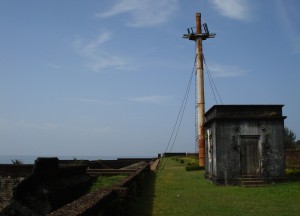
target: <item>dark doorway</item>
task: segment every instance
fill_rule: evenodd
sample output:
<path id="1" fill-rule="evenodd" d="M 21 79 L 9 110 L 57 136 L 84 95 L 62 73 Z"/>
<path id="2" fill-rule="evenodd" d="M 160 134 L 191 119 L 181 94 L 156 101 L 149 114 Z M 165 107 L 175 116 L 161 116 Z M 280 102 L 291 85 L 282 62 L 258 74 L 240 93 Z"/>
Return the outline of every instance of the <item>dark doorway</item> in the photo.
<path id="1" fill-rule="evenodd" d="M 248 175 L 255 176 L 260 174 L 259 167 L 259 156 L 258 145 L 259 137 L 257 136 L 242 136 L 241 139 L 241 169 L 242 175 Z"/>

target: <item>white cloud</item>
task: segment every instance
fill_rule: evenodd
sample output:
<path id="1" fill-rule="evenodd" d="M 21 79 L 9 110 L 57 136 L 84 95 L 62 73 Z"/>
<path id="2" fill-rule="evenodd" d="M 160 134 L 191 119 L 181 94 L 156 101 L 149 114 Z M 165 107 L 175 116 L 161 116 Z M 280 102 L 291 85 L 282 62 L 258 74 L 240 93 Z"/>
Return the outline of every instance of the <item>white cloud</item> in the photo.
<path id="1" fill-rule="evenodd" d="M 88 69 L 97 72 L 101 72 L 107 69 L 116 70 L 133 70 L 138 67 L 133 67 L 131 61 L 127 58 L 118 56 L 109 52 L 105 49 L 104 44 L 109 41 L 112 37 L 111 32 L 105 31 L 98 35 L 94 40 L 84 41 L 80 38 L 75 41 L 75 48 L 79 54 L 85 58 Z"/>
<path id="2" fill-rule="evenodd" d="M 94 56 L 90 60 L 87 64 L 88 68 L 89 68 L 93 71 L 98 72 L 104 71 L 103 70 L 108 68 L 118 70 L 120 70 L 135 69 L 130 66 L 129 65 L 129 61 L 126 59 L 120 57 L 114 56 L 107 54 L 103 53 L 102 55 Z"/>
<path id="3" fill-rule="evenodd" d="M 41 123 L 39 122 L 35 122 L 22 120 L 16 121 L 15 122 L 3 119 L 0 119 L 0 128 L 11 129 L 17 129 L 17 128 L 21 129 L 25 129 L 44 130 L 52 130 L 56 129 L 60 127 L 60 125 L 54 123 L 46 122 Z"/>
<path id="4" fill-rule="evenodd" d="M 276 3 L 277 15 L 280 21 L 284 28 L 284 36 L 288 38 L 288 39 L 291 43 L 293 51 L 298 54 L 300 54 L 300 23 L 299 25 L 300 15 L 297 7 L 293 6 L 298 3 L 298 0 L 287 1 L 277 0 Z"/>
<path id="5" fill-rule="evenodd" d="M 247 70 L 243 69 L 242 69 L 238 66 L 225 65 L 215 64 L 210 64 L 210 65 L 209 69 L 213 76 L 218 77 L 237 77 L 242 76 L 246 74 Z"/>
<path id="6" fill-rule="evenodd" d="M 121 0 L 114 4 L 110 10 L 97 14 L 98 17 L 104 17 L 102 18 L 118 15 L 123 13 L 127 13 L 131 16 L 131 20 L 127 24 L 128 26 L 135 27 L 142 27 L 158 25 L 167 22 L 176 11 L 178 7 L 178 0 L 161 0 L 157 1 L 149 0 Z"/>
<path id="7" fill-rule="evenodd" d="M 142 103 L 159 104 L 161 104 L 166 102 L 171 98 L 167 96 L 154 95 L 150 95 L 152 96 L 145 96 L 130 98 L 128 100 Z"/>
<path id="8" fill-rule="evenodd" d="M 58 70 L 64 68 L 60 65 L 50 63 L 49 66 L 54 69 Z"/>
<path id="9" fill-rule="evenodd" d="M 220 14 L 224 16 L 232 19 L 241 20 L 247 20 L 250 18 L 249 9 L 249 5 L 247 1 L 248 0 L 211 0 L 211 3 Z"/>
<path id="10" fill-rule="evenodd" d="M 65 100 L 77 102 L 87 103 L 102 104 L 110 104 L 111 102 L 103 100 L 96 99 L 84 98 L 65 98 Z"/>
<path id="11" fill-rule="evenodd" d="M 107 31 L 104 31 L 93 40 L 91 40 L 86 44 L 82 47 L 82 52 L 88 56 L 89 56 L 93 57 L 97 52 L 100 46 L 111 39 L 112 37 L 111 33 Z M 80 40 L 76 42 L 82 44 L 82 41 Z"/>

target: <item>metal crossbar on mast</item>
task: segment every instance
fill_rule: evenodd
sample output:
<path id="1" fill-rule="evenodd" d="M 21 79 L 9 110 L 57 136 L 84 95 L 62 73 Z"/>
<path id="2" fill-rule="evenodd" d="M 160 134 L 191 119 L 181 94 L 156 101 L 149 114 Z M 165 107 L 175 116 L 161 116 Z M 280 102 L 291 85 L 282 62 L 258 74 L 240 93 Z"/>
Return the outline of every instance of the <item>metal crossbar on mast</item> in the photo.
<path id="1" fill-rule="evenodd" d="M 197 102 L 198 120 L 197 118 L 198 126 L 198 131 L 199 161 L 199 165 L 201 166 L 205 166 L 205 142 L 204 119 L 205 107 L 204 86 L 203 63 L 202 41 L 207 39 L 208 38 L 214 38 L 216 34 L 210 34 L 206 23 L 203 24 L 204 29 L 205 33 L 202 33 L 201 17 L 201 13 L 197 13 L 195 14 L 196 18 L 196 33 L 193 32 L 193 28 L 186 29 L 188 30 L 188 34 L 184 34 L 183 37 L 196 42 L 197 50 L 196 48 L 197 62 L 197 68 L 196 72 L 197 84 Z"/>

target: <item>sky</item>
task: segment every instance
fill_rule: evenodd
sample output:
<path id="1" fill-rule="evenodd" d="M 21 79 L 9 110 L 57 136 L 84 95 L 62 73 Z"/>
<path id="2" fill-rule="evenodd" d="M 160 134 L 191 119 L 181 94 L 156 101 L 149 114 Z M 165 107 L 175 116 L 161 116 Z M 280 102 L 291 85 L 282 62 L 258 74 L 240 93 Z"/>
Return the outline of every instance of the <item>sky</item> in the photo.
<path id="1" fill-rule="evenodd" d="M 209 31 L 216 34 L 215 38 L 203 41 L 203 50 L 207 66 L 224 104 L 284 104 L 283 115 L 287 116 L 285 126 L 295 132 L 300 140 L 299 90 L 300 46 L 300 0 L 263 0 L 259 1 L 243 0 L 192 0 L 114 0 L 108 1 L 88 0 L 49 0 L 7 1 L 1 0 L 0 8 L 0 155 L 37 155 L 54 156 L 58 155 L 105 156 L 155 156 L 165 150 L 169 140 L 194 66 L 195 50 L 195 43 L 181 37 L 187 33 L 187 28 L 195 27 L 195 12 L 202 12 L 202 22 L 208 24 Z M 195 152 L 195 87 L 193 82 L 183 119 L 173 148 L 174 152 Z M 216 103 L 205 71 L 205 103 L 206 111 Z"/>

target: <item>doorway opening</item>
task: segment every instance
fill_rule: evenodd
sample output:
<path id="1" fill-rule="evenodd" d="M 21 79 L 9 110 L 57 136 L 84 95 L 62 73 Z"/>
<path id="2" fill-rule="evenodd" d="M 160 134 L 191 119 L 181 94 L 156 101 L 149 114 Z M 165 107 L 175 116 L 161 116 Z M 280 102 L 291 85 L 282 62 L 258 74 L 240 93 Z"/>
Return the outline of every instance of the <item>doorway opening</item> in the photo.
<path id="1" fill-rule="evenodd" d="M 261 174 L 260 171 L 260 158 L 258 146 L 259 142 L 259 136 L 241 136 L 241 174 L 244 176 L 258 176 Z"/>

